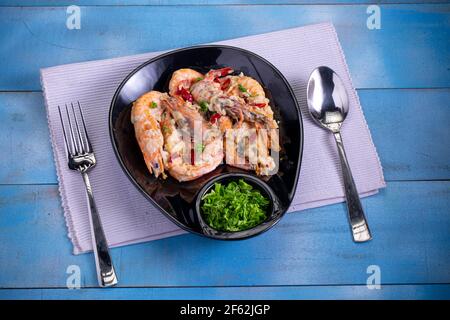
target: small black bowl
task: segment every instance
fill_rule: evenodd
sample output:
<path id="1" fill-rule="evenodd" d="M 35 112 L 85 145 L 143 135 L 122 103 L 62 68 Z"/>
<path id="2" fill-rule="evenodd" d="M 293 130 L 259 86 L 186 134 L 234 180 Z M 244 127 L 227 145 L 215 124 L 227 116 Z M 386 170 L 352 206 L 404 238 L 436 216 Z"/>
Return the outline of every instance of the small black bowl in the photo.
<path id="1" fill-rule="evenodd" d="M 236 239 L 242 239 L 254 236 L 267 230 L 277 223 L 282 218 L 282 210 L 278 198 L 271 188 L 262 180 L 249 174 L 243 173 L 227 173 L 219 176 L 207 182 L 202 189 L 198 192 L 195 208 L 197 216 L 204 234 L 217 239 L 231 240 Z M 201 210 L 202 197 L 209 192 L 213 188 L 215 183 L 218 182 L 225 185 L 233 181 L 237 181 L 242 179 L 256 189 L 259 190 L 262 195 L 269 199 L 270 203 L 266 213 L 267 217 L 265 221 L 249 229 L 234 232 L 220 231 L 209 226 L 204 220 Z"/>
<path id="2" fill-rule="evenodd" d="M 300 111 L 292 89 L 282 74 L 268 61 L 249 51 L 234 47 L 218 45 L 209 45 L 186 48 L 165 53 L 144 63 L 129 74 L 119 86 L 112 100 L 109 115 L 110 136 L 113 149 L 124 172 L 140 192 L 158 209 L 167 217 L 181 228 L 190 232 L 216 239 L 242 239 L 258 234 L 270 228 L 284 215 L 294 196 L 297 185 L 303 149 L 303 127 Z M 230 66 L 238 73 L 242 72 L 258 81 L 263 86 L 280 128 L 280 148 L 278 172 L 272 176 L 258 177 L 255 173 L 246 171 L 223 164 L 218 166 L 215 170 L 195 180 L 181 183 L 169 176 L 166 180 L 157 179 L 149 173 L 135 137 L 134 128 L 130 120 L 132 102 L 145 93 L 151 90 L 168 92 L 168 83 L 173 72 L 181 68 L 191 68 L 205 74 L 207 70 Z M 276 209 L 265 222 L 254 228 L 231 235 L 225 235 L 208 229 L 204 225 L 196 207 L 202 188 L 213 183 L 214 179 L 222 179 L 233 176 L 246 176 L 246 181 L 260 188 L 270 196 Z"/>

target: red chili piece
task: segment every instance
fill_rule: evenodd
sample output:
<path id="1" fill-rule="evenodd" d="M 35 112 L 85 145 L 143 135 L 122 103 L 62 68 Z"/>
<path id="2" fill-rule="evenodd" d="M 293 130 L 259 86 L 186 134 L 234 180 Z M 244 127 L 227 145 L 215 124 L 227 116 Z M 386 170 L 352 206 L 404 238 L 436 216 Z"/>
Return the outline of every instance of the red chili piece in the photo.
<path id="1" fill-rule="evenodd" d="M 213 124 L 217 123 L 215 122 L 222 116 L 218 113 L 215 113 L 211 116 L 210 121 Z"/>
<path id="2" fill-rule="evenodd" d="M 182 87 L 182 88 L 179 89 L 177 93 L 185 100 L 191 102 L 193 102 L 193 97 L 190 92 L 186 89 Z"/>
<path id="3" fill-rule="evenodd" d="M 230 84 L 231 81 L 230 78 L 228 78 L 224 80 L 221 85 L 221 90 L 224 90 L 228 88 Z"/>
<path id="4" fill-rule="evenodd" d="M 208 72 L 207 76 L 214 77 L 213 81 L 216 82 L 220 83 L 219 77 L 223 77 L 233 72 L 233 69 L 230 67 L 226 67 L 221 69 L 212 70 Z"/>
<path id="5" fill-rule="evenodd" d="M 267 105 L 264 103 L 258 103 L 254 104 L 251 104 L 251 105 L 256 107 L 261 108 L 265 107 Z"/>
<path id="6" fill-rule="evenodd" d="M 227 75 L 232 72 L 233 72 L 233 69 L 230 67 L 224 67 L 226 68 L 219 69 L 216 71 L 220 71 L 220 76 L 222 76 L 222 77 Z"/>

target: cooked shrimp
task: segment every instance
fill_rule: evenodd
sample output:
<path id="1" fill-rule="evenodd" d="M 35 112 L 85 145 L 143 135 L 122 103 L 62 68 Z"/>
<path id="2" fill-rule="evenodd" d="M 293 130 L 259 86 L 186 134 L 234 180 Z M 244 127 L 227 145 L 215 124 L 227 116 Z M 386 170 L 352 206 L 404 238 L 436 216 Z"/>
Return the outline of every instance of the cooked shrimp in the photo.
<path id="1" fill-rule="evenodd" d="M 271 146 L 271 140 L 273 140 L 273 136 L 270 135 L 271 132 L 268 130 L 263 128 L 261 129 L 257 129 L 257 139 L 256 143 L 257 147 L 257 166 L 255 170 L 258 175 L 268 175 L 272 174 L 276 167 L 275 161 L 269 153 L 269 150 Z M 274 144 L 272 141 L 272 150 Z M 278 147 L 278 141 L 277 144 Z"/>
<path id="2" fill-rule="evenodd" d="M 164 179 L 166 176 L 164 172 L 164 163 L 167 158 L 167 153 L 163 150 L 164 140 L 160 129 L 160 125 L 162 110 L 161 99 L 167 95 L 157 91 L 151 91 L 138 98 L 133 104 L 131 114 L 131 122 L 134 124 L 135 134 L 137 140 L 144 157 L 145 162 L 150 172 L 157 176 L 162 175 Z"/>
<path id="3" fill-rule="evenodd" d="M 269 131 L 271 138 L 269 139 L 270 143 L 269 144 L 271 148 L 275 151 L 280 151 L 278 131 L 278 126 L 277 122 L 273 119 L 273 112 L 268 105 L 269 112 L 265 112 L 259 108 L 250 106 L 245 103 L 241 103 L 235 100 L 233 95 L 230 99 L 235 102 L 234 106 L 225 106 L 226 113 L 232 118 L 237 121 L 236 126 L 238 127 L 242 124 L 243 120 L 246 122 L 252 123 L 260 129 L 265 129 Z"/>
<path id="4" fill-rule="evenodd" d="M 241 126 L 227 131 L 225 139 L 226 139 L 225 154 L 227 164 L 247 170 L 255 170 L 258 175 L 271 175 L 276 166 L 274 160 L 269 153 L 269 136 L 267 130 L 263 128 L 259 128 L 254 124 L 247 122 L 243 122 Z"/>
<path id="5" fill-rule="evenodd" d="M 190 88 L 193 83 L 200 80 L 204 78 L 204 75 L 192 69 L 187 68 L 183 68 L 178 70 L 174 72 L 169 83 L 169 91 L 170 95 L 174 96 L 176 95 L 180 95 L 184 93 L 185 95 L 184 99 L 187 100 L 188 95 L 186 95 L 189 91 Z"/>
<path id="6" fill-rule="evenodd" d="M 227 116 L 222 116 L 215 122 L 218 126 L 219 130 L 223 133 L 224 133 L 229 129 L 231 129 L 233 125 L 231 119 Z"/>
<path id="7" fill-rule="evenodd" d="M 190 89 L 194 100 L 207 104 L 209 110 L 222 116 L 227 115 L 237 122 L 237 126 L 240 126 L 244 120 L 253 123 L 257 122 L 263 124 L 266 129 L 277 129 L 278 125 L 274 119 L 272 110 L 269 104 L 269 100 L 265 96 L 265 91 L 258 81 L 250 77 L 242 75 L 236 76 L 229 75 L 233 70 L 229 68 L 208 71 L 203 80 L 194 83 Z M 272 143 L 272 148 L 277 151 L 279 150 L 278 140 L 278 136 L 274 139 L 270 139 Z M 272 134 L 275 135 L 275 130 L 271 130 Z"/>
<path id="8" fill-rule="evenodd" d="M 190 91 L 194 100 L 201 103 L 207 103 L 209 110 L 223 115 L 227 114 L 240 123 L 244 120 L 251 122 L 260 122 L 265 123 L 268 128 L 279 128 L 273 118 L 273 112 L 269 105 L 269 101 L 265 96 L 264 90 L 258 81 L 250 77 L 244 76 L 230 76 L 229 73 L 233 71 L 230 67 L 222 69 L 214 70 L 209 71 L 202 80 L 195 83 L 191 86 Z"/>
<path id="9" fill-rule="evenodd" d="M 231 84 L 229 88 L 226 92 L 229 95 L 233 95 L 238 96 L 245 101 L 247 108 L 246 108 L 250 114 L 255 114 L 253 117 L 257 119 L 264 118 L 266 123 L 268 123 L 271 128 L 277 128 L 276 123 L 274 124 L 272 123 L 273 119 L 273 112 L 269 104 L 269 99 L 266 98 L 264 89 L 259 82 L 252 78 L 241 74 L 242 75 L 237 76 L 233 76 L 231 80 Z M 246 120 L 255 121 L 250 119 Z"/>
<path id="10" fill-rule="evenodd" d="M 164 170 L 179 181 L 188 181 L 196 179 L 213 170 L 223 161 L 224 149 L 226 149 L 226 163 L 247 170 L 255 170 L 258 175 L 271 175 L 275 167 L 275 162 L 268 150 L 279 151 L 278 136 L 278 126 L 262 86 L 255 79 L 242 75 L 231 75 L 234 69 L 226 68 L 211 70 L 204 75 L 192 69 L 178 69 L 172 76 L 169 85 L 170 95 L 155 91 L 148 92 L 139 98 L 133 105 L 131 119 L 135 128 L 135 133 L 149 171 L 157 177 L 161 175 L 165 178 Z"/>
<path id="11" fill-rule="evenodd" d="M 256 80 L 248 76 L 243 76 L 245 75 L 241 74 L 237 76 L 229 76 L 230 82 L 228 87 L 225 92 L 229 95 L 233 95 L 238 96 L 245 98 L 257 97 L 261 97 L 265 98 L 265 92 L 263 88 L 260 83 Z"/>
<path id="12" fill-rule="evenodd" d="M 194 100 L 200 103 L 207 103 L 210 111 L 216 112 L 222 115 L 225 115 L 225 111 L 221 103 L 216 101 L 218 98 L 225 97 L 222 90 L 222 85 L 219 78 L 227 75 L 234 70 L 228 67 L 227 68 L 217 69 L 210 70 L 205 76 L 202 80 L 196 82 L 191 86 L 190 91 Z"/>
<path id="13" fill-rule="evenodd" d="M 170 97 L 163 100 L 163 104 L 168 112 L 164 116 L 162 127 L 165 143 L 165 147 L 169 154 L 169 158 L 167 169 L 172 176 L 179 181 L 188 181 L 193 180 L 215 169 L 223 161 L 223 141 L 221 132 L 203 119 L 200 113 L 188 102 L 184 102 L 180 99 Z"/>
<path id="14" fill-rule="evenodd" d="M 259 82 L 252 78 L 241 74 L 238 76 L 229 76 L 230 80 L 229 87 L 225 90 L 225 94 L 231 96 L 230 98 L 238 96 L 240 102 L 234 105 L 238 107 L 228 109 L 226 112 L 235 118 L 242 118 L 246 121 L 254 123 L 261 129 L 261 125 L 266 129 L 268 129 L 270 134 L 269 145 L 274 151 L 279 151 L 278 136 L 277 132 L 278 126 L 277 122 L 274 119 L 273 112 L 269 104 L 269 99 L 266 98 L 264 89 Z"/>
<path id="15" fill-rule="evenodd" d="M 216 82 L 205 79 L 194 83 L 191 87 L 191 93 L 194 100 L 200 103 L 208 103 L 208 110 L 218 112 L 222 114 L 226 114 L 220 109 L 216 109 L 212 103 L 212 100 L 216 97 L 222 95 L 222 91 L 220 88 L 220 84 Z"/>
<path id="16" fill-rule="evenodd" d="M 227 130 L 225 136 L 225 159 L 226 163 L 232 166 L 247 170 L 255 170 L 257 162 L 255 158 L 256 154 L 256 131 L 249 123 L 243 122 L 241 126 L 236 126 L 232 129 Z"/>

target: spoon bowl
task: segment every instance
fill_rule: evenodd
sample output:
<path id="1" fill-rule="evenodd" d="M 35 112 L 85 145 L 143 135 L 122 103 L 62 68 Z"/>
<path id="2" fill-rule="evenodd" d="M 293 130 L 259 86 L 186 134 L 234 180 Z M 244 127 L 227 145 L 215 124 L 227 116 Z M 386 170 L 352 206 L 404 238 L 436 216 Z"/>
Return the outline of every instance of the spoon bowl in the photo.
<path id="1" fill-rule="evenodd" d="M 320 125 L 334 132 L 339 130 L 349 111 L 349 105 L 348 98 L 344 84 L 340 77 L 331 69 L 328 67 L 322 66 L 315 69 L 311 74 L 308 82 L 307 91 L 307 98 L 309 110 L 314 120 Z"/>

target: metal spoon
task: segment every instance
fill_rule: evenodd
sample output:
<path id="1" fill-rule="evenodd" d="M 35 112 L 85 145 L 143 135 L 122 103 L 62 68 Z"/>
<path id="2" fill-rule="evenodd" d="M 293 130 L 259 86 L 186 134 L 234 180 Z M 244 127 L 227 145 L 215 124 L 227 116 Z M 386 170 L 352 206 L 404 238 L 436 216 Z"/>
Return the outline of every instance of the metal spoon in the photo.
<path id="1" fill-rule="evenodd" d="M 340 130 L 349 110 L 348 97 L 343 82 L 335 72 L 328 67 L 322 66 L 315 69 L 311 74 L 308 82 L 307 91 L 307 98 L 309 111 L 313 119 L 323 127 L 333 132 L 337 145 L 341 162 L 348 212 L 349 221 L 351 225 L 353 238 L 354 242 L 365 242 L 372 238 L 359 197 L 345 153 Z"/>

